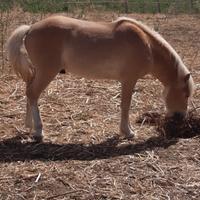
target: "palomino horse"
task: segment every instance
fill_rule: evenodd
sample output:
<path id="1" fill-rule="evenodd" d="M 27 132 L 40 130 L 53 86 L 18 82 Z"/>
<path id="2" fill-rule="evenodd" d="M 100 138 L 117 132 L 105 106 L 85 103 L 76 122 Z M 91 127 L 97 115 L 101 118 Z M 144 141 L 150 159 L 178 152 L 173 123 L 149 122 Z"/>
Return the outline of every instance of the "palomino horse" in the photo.
<path id="1" fill-rule="evenodd" d="M 69 72 L 90 78 L 111 79 L 120 81 L 122 85 L 121 106 L 121 113 L 120 132 L 125 136 L 130 138 L 133 134 L 129 122 L 129 110 L 133 89 L 138 79 L 149 73 L 159 79 L 164 84 L 164 93 L 167 111 L 171 115 L 177 113 L 186 114 L 189 99 L 193 92 L 194 85 L 192 77 L 179 56 L 166 40 L 157 33 L 138 21 L 128 18 L 120 18 L 113 22 L 109 23 L 99 23 L 74 19 L 63 16 L 52 16 L 36 23 L 31 26 L 23 25 L 16 29 L 9 38 L 7 47 L 10 63 L 14 68 L 16 73 L 19 74 L 26 83 L 27 107 L 26 122 L 26 126 L 31 128 L 33 123 L 35 132 L 32 134 L 36 140 L 42 140 L 42 124 L 38 106 L 38 100 L 41 93 L 55 76 L 63 69 Z"/>

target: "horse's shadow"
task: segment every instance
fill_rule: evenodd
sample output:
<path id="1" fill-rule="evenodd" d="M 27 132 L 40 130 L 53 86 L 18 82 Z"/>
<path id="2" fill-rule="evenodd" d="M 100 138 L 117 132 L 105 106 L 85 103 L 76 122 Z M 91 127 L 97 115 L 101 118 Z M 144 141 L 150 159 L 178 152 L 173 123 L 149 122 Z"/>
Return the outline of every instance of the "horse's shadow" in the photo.
<path id="1" fill-rule="evenodd" d="M 176 143 L 178 139 L 169 140 L 161 136 L 153 137 L 145 141 L 134 144 L 128 142 L 124 142 L 118 137 L 113 137 L 106 140 L 98 144 L 55 144 L 48 142 L 39 143 L 31 142 L 24 142 L 23 136 L 19 135 L 9 139 L 4 140 L 0 142 L 0 162 L 13 162 L 17 161 L 38 160 L 47 160 L 45 161 L 54 160 L 84 160 L 107 159 L 113 157 L 125 155 L 132 155 L 143 152 L 147 150 L 152 150 L 158 147 L 166 148 Z"/>
<path id="2" fill-rule="evenodd" d="M 200 135 L 200 118 L 194 119 L 192 118 L 185 122 L 183 129 L 177 122 L 177 126 L 174 126 L 174 121 L 169 121 L 169 120 L 165 123 L 157 125 L 155 124 L 153 125 L 157 126 L 158 135 L 141 142 L 134 141 L 128 142 L 130 141 L 123 140 L 116 136 L 109 138 L 102 142 L 97 144 L 70 143 L 68 144 L 57 144 L 49 142 L 38 143 L 28 140 L 29 136 L 25 134 L 19 134 L 12 138 L 7 139 L 0 141 L 0 162 L 13 162 L 17 161 L 40 160 L 46 161 L 53 160 L 85 160 L 106 159 L 119 156 L 126 155 L 132 155 L 144 152 L 148 150 L 153 150 L 157 148 L 167 148 L 172 145 L 176 144 L 180 138 L 190 138 L 195 137 Z M 162 134 L 164 133 L 168 135 Z"/>

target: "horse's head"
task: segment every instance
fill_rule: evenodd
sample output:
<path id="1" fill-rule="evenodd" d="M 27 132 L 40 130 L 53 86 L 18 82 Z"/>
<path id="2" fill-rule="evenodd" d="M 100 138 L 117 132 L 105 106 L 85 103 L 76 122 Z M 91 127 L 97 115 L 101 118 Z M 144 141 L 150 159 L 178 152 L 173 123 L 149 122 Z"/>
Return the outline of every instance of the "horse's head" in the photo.
<path id="1" fill-rule="evenodd" d="M 176 83 L 171 84 L 165 88 L 163 94 L 164 94 L 165 102 L 166 102 L 167 114 L 169 116 L 173 116 L 175 115 L 180 116 L 185 116 L 187 112 L 188 105 L 188 101 L 189 99 L 192 95 L 193 94 L 194 86 L 193 80 L 190 74 L 191 73 L 186 74 L 186 75 L 179 77 Z"/>

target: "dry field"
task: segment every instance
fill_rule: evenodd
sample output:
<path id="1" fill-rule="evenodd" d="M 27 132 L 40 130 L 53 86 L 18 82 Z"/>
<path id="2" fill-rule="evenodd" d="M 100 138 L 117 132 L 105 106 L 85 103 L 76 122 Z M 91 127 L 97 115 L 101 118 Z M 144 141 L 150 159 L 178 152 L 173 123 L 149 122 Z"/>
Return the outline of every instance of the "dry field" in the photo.
<path id="1" fill-rule="evenodd" d="M 167 138 L 163 135 L 164 127 L 158 123 L 148 123 L 147 113 L 160 113 L 152 117 L 157 117 L 157 122 L 164 114 L 164 106 L 161 95 L 162 87 L 160 83 L 149 75 L 139 81 L 132 99 L 131 113 L 131 122 L 136 134 L 135 138 L 131 141 L 119 139 L 118 134 L 120 95 L 120 84 L 115 81 L 100 81 L 88 80 L 68 74 L 59 74 L 42 95 L 40 101 L 40 108 L 44 126 L 45 135 L 44 142 L 38 144 L 34 143 L 24 126 L 25 108 L 24 83 L 15 76 L 5 59 L 4 68 L 0 73 L 0 200 L 54 199 L 99 200 L 116 199 L 151 200 L 155 199 L 164 200 L 183 200 L 200 199 L 200 127 L 200 120 L 194 124 L 197 128 L 190 134 Z M 190 110 L 196 115 L 200 114 L 199 110 L 200 104 L 200 80 L 199 76 L 200 64 L 200 16 L 188 15 L 169 16 L 165 15 L 142 15 L 130 14 L 130 16 L 142 21 L 159 31 L 175 48 L 191 71 L 196 83 L 196 90 L 193 101 L 194 106 L 190 105 Z M 45 16 L 25 13 L 16 10 L 11 13 L 7 22 L 8 34 L 21 23 L 32 23 Z M 113 13 L 90 13 L 80 16 L 85 19 L 104 20 L 108 21 L 116 18 L 119 14 Z M 178 135 L 172 130 L 171 135 Z M 80 17 L 78 14 L 73 16 Z"/>

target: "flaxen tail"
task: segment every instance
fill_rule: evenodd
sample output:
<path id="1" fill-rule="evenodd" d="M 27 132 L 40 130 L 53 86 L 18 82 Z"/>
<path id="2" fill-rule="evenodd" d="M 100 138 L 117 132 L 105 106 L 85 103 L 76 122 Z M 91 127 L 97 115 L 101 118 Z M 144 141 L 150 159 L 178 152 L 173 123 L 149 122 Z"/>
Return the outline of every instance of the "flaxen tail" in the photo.
<path id="1" fill-rule="evenodd" d="M 25 25 L 21 25 L 23 26 L 18 27 L 11 35 L 8 40 L 7 44 L 8 58 L 10 63 L 13 67 L 17 75 L 21 77 L 25 82 L 27 82 L 31 81 L 34 75 L 34 68 L 29 58 L 28 54 L 24 45 L 24 39 L 26 35 L 30 28 L 30 26 Z"/>

